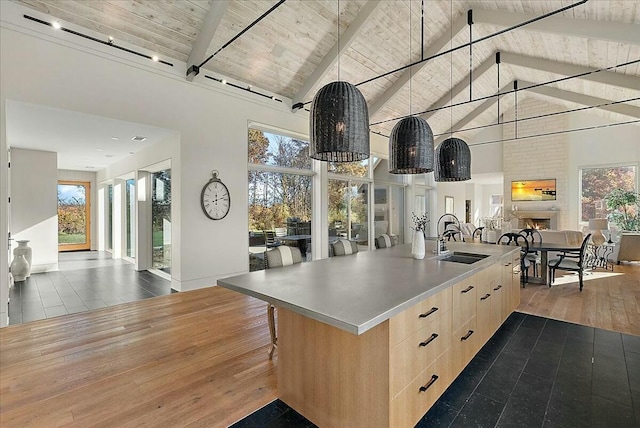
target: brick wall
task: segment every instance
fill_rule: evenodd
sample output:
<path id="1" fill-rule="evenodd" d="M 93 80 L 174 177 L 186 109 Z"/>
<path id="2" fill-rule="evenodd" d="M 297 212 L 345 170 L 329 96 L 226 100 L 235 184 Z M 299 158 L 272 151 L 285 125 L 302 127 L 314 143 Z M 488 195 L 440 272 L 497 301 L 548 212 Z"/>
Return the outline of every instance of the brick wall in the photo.
<path id="1" fill-rule="evenodd" d="M 558 230 L 567 229 L 569 224 L 568 217 L 569 202 L 568 187 L 569 176 L 568 143 L 567 134 L 559 134 L 504 142 L 503 149 L 504 191 L 504 201 L 505 211 L 510 211 L 513 205 L 517 205 L 519 211 L 532 210 L 545 210 L 556 209 L 560 211 L 558 218 Z M 568 126 L 567 114 L 523 121 L 519 119 L 564 110 L 563 107 L 533 98 L 527 98 L 519 102 L 517 132 L 519 138 L 527 136 L 566 130 Z M 511 181 L 537 179 L 556 179 L 556 189 L 557 193 L 555 201 L 520 201 L 515 203 L 511 201 Z M 507 139 L 515 137 L 515 124 L 506 124 L 503 130 L 503 138 Z M 513 120 L 515 112 L 511 110 L 504 114 L 505 121 Z"/>

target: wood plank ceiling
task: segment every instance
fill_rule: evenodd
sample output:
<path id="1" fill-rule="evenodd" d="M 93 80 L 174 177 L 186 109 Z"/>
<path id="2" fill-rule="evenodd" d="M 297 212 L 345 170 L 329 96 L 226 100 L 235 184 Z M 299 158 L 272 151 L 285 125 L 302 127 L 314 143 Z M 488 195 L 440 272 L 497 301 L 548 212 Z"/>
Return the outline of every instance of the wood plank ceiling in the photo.
<path id="1" fill-rule="evenodd" d="M 222 51 L 203 67 L 206 74 L 243 85 L 251 85 L 294 101 L 309 101 L 320 87 L 338 78 L 338 64 L 341 79 L 357 84 L 422 58 L 468 42 L 467 10 L 474 9 L 473 39 L 477 39 L 505 28 L 505 22 L 519 23 L 574 3 L 568 0 L 527 1 L 523 0 L 497 1 L 482 0 L 424 1 L 424 24 L 421 28 L 421 0 L 289 0 Z M 468 85 L 470 69 L 474 69 L 473 99 L 495 94 L 499 86 L 494 52 L 504 53 L 500 71 L 500 87 L 510 86 L 513 80 L 540 83 L 590 69 L 603 68 L 640 59 L 640 0 L 591 0 L 553 17 L 475 44 L 471 56 L 468 47 L 426 62 L 414 68 L 410 85 L 406 84 L 408 69 L 359 86 L 369 105 L 373 131 L 388 135 L 397 118 L 450 103 L 450 87 L 461 86 L 453 95 L 453 103 L 468 101 L 470 93 Z M 217 0 L 13 0 L 63 21 L 76 30 L 85 28 L 147 50 L 169 60 L 186 62 L 205 23 L 208 11 Z M 582 105 L 584 100 L 618 101 L 640 97 L 640 63 L 599 73 L 596 80 L 574 79 L 549 85 L 552 90 L 545 94 L 522 91 L 519 98 L 541 97 L 567 109 Z M 277 0 L 230 0 L 206 52 L 206 57 L 217 50 L 275 4 Z M 460 130 L 459 122 L 471 115 L 475 116 L 465 127 L 479 126 L 497 121 L 497 108 L 493 105 L 485 112 L 477 102 L 425 115 L 435 134 Z M 620 113 L 594 108 L 594 113 L 618 122 L 640 119 L 640 101 L 628 101 Z M 337 42 L 339 25 L 343 50 L 338 61 L 330 54 Z M 501 101 L 502 112 L 514 104 L 511 94 Z M 328 64 L 326 74 L 315 70 Z M 567 93 L 578 96 L 577 100 L 566 98 Z"/>

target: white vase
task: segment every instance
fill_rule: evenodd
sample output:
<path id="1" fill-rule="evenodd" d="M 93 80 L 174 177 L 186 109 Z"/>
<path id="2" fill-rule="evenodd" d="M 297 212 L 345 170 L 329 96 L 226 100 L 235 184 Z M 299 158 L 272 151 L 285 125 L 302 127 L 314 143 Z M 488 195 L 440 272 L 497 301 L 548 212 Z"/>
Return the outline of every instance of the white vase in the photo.
<path id="1" fill-rule="evenodd" d="M 412 257 L 415 259 L 424 259 L 425 255 L 425 242 L 424 233 L 421 231 L 414 231 L 412 243 Z"/>
<path id="2" fill-rule="evenodd" d="M 11 273 L 15 282 L 25 281 L 27 273 L 29 269 L 29 265 L 24 255 L 19 255 L 13 258 L 11 265 Z"/>
<path id="3" fill-rule="evenodd" d="M 18 246 L 13 251 L 14 258 L 20 255 L 24 255 L 25 258 L 28 264 L 28 267 L 26 277 L 30 277 L 32 262 L 32 248 L 27 245 L 30 241 L 28 240 L 17 240 Z"/>

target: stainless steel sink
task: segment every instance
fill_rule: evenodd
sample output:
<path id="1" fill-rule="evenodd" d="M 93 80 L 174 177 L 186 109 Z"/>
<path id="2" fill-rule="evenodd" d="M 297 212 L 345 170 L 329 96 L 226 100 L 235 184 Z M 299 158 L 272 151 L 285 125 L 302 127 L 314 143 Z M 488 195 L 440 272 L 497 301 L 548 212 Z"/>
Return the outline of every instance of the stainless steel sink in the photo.
<path id="1" fill-rule="evenodd" d="M 457 251 L 445 256 L 439 259 L 442 261 L 446 261 L 458 263 L 468 264 L 472 264 L 490 256 L 486 255 L 473 253 L 461 252 L 457 252 Z"/>

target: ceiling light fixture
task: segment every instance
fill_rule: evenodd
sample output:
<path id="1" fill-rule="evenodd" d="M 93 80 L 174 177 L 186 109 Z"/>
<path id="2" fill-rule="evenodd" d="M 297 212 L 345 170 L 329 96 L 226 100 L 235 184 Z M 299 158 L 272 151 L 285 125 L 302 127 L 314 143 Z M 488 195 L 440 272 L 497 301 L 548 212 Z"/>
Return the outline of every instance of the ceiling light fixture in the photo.
<path id="1" fill-rule="evenodd" d="M 327 84 L 316 93 L 312 102 L 310 112 L 310 157 L 321 161 L 342 162 L 350 162 L 364 160 L 370 158 L 370 144 L 368 108 L 364 96 L 354 85 L 340 80 L 340 0 L 337 1 L 337 81 Z"/>
<path id="2" fill-rule="evenodd" d="M 135 136 L 131 138 L 132 141 L 141 142 L 146 140 L 147 138 L 143 136 Z"/>
<path id="3" fill-rule="evenodd" d="M 108 43 L 110 44 L 114 43 L 114 37 L 112 36 L 108 36 Z"/>
<path id="4" fill-rule="evenodd" d="M 112 136 L 111 139 L 114 140 L 119 140 L 119 137 L 115 136 Z"/>
<path id="5" fill-rule="evenodd" d="M 432 172 L 434 168 L 434 144 L 433 133 L 427 122 L 423 118 L 412 115 L 412 70 L 410 67 L 409 90 L 409 116 L 402 119 L 394 126 L 389 139 L 389 173 L 396 174 L 419 174 Z M 411 62 L 412 46 L 412 27 L 411 23 L 412 15 L 411 0 L 409 6 L 409 62 Z"/>
<path id="6" fill-rule="evenodd" d="M 57 21 L 53 21 L 51 24 L 51 25 L 54 29 L 58 30 L 62 28 L 60 23 Z"/>
<path id="7" fill-rule="evenodd" d="M 154 62 L 158 62 L 159 61 L 159 57 L 157 55 L 153 55 L 151 58 Z"/>
<path id="8" fill-rule="evenodd" d="M 466 142 L 461 139 L 452 137 L 453 127 L 452 108 L 450 108 L 450 137 L 442 142 L 435 150 L 436 162 L 435 160 L 434 177 L 436 182 L 466 181 L 471 179 L 470 167 L 471 163 L 471 157 L 470 150 Z M 453 81 L 453 51 L 450 55 L 450 104 L 453 104 L 453 95 L 452 91 Z M 453 0 L 451 0 L 450 9 L 450 15 L 451 21 L 450 25 L 451 33 L 450 35 L 451 45 L 453 40 Z"/>

